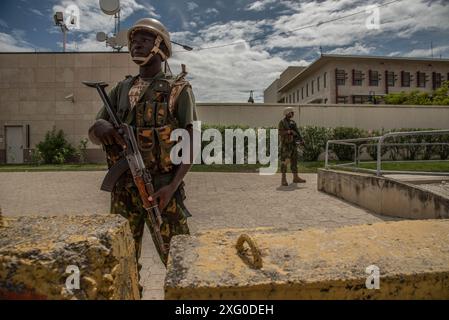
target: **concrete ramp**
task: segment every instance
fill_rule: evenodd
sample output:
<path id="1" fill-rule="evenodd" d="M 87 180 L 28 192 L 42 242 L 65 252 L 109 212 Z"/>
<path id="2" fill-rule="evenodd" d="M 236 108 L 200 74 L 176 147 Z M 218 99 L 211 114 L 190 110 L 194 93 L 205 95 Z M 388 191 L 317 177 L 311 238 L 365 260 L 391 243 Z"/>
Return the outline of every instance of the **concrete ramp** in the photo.
<path id="1" fill-rule="evenodd" d="M 165 284 L 165 299 L 449 299 L 449 220 L 427 220 L 378 223 L 371 225 L 352 226 L 333 229 L 307 229 L 303 231 L 272 230 L 266 229 L 208 231 L 194 236 L 177 236 L 173 238 Z M 235 244 L 242 234 L 246 234 L 255 244 L 255 252 L 244 244 L 244 250 L 239 254 Z M 376 270 L 379 272 L 379 289 L 368 289 L 376 284 L 374 279 Z M 254 254 L 261 257 L 253 262 Z"/>

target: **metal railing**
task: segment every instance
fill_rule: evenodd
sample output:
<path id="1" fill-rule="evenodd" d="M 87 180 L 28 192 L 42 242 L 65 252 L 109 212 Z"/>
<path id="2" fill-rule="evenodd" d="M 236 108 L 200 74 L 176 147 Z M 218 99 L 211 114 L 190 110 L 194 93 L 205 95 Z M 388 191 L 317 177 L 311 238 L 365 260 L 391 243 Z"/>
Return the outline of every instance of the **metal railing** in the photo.
<path id="1" fill-rule="evenodd" d="M 343 167 L 348 170 L 363 172 L 375 173 L 378 176 L 391 173 L 402 174 L 439 175 L 449 175 L 449 172 L 416 171 L 384 170 L 382 170 L 382 148 L 389 146 L 435 146 L 440 145 L 449 147 L 449 143 L 434 143 L 428 142 L 416 143 L 383 143 L 386 139 L 394 137 L 402 137 L 428 135 L 438 135 L 449 134 L 449 129 L 443 130 L 416 131 L 406 132 L 391 132 L 380 136 L 365 138 L 346 139 L 338 140 L 328 140 L 326 144 L 325 159 L 325 168 L 336 167 Z M 354 146 L 354 161 L 352 162 L 339 164 L 329 164 L 329 145 L 339 145 Z M 369 147 L 377 147 L 377 158 L 375 162 L 364 162 L 367 163 L 376 163 L 376 169 L 362 168 L 358 167 L 360 163 L 360 152 L 362 149 Z M 402 160 L 396 162 L 412 162 L 416 160 Z M 431 162 L 436 160 L 417 160 L 420 162 Z M 368 141 L 373 143 L 364 143 L 358 144 L 361 142 L 368 142 Z M 440 161 L 449 161 L 449 160 L 437 160 Z"/>

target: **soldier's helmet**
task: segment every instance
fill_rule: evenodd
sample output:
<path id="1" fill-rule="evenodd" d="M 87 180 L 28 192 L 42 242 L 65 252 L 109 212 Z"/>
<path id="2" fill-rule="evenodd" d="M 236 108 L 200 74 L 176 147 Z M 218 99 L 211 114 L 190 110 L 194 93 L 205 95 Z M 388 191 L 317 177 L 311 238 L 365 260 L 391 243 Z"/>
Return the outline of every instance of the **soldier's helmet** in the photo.
<path id="1" fill-rule="evenodd" d="M 172 54 L 172 48 L 170 40 L 170 36 L 167 29 L 161 22 L 156 19 L 150 18 L 145 18 L 137 21 L 133 27 L 128 30 L 128 47 L 130 50 L 130 44 L 134 33 L 141 30 L 150 32 L 160 37 L 161 37 L 162 41 L 167 49 L 167 52 L 164 53 L 166 57 L 162 57 L 164 60 L 169 58 Z"/>
<path id="2" fill-rule="evenodd" d="M 291 107 L 286 107 L 283 112 L 283 114 L 284 116 L 292 112 L 294 112 L 294 109 Z"/>

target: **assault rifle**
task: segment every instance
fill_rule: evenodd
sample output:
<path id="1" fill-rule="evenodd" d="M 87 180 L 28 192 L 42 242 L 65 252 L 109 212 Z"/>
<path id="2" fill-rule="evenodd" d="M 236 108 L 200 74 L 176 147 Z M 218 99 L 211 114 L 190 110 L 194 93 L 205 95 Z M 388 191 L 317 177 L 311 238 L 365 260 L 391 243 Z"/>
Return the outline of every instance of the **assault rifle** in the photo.
<path id="1" fill-rule="evenodd" d="M 126 148 L 122 152 L 123 157 L 111 167 L 105 177 L 101 186 L 101 190 L 111 192 L 120 176 L 125 173 L 128 169 L 130 170 L 135 184 L 139 192 L 140 197 L 142 201 L 143 207 L 147 212 L 151 228 L 155 237 L 156 245 L 165 257 L 169 251 L 164 244 L 160 231 L 160 227 L 162 223 L 161 214 L 158 205 L 156 201 L 150 202 L 148 198 L 155 193 L 151 175 L 145 167 L 144 161 L 138 148 L 137 142 L 132 128 L 127 124 L 120 121 L 112 109 L 110 100 L 104 89 L 109 85 L 104 82 L 91 82 L 83 81 L 83 84 L 89 87 L 95 88 L 98 92 L 105 106 L 107 112 L 110 118 L 110 122 L 122 137 L 126 144 Z"/>
<path id="2" fill-rule="evenodd" d="M 304 143 L 304 141 L 298 129 L 294 126 L 288 121 L 287 122 L 285 118 L 283 119 L 284 123 L 284 125 L 289 129 L 284 129 L 287 130 L 291 130 L 293 133 L 293 137 L 295 142 L 298 146 Z"/>

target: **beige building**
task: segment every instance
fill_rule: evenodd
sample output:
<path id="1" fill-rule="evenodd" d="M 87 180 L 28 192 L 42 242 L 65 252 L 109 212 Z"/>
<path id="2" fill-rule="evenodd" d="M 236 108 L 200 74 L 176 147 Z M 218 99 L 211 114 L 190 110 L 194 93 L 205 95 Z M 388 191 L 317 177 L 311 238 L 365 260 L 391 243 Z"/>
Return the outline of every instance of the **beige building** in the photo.
<path id="1" fill-rule="evenodd" d="M 19 163 L 26 162 L 36 144 L 43 140 L 47 131 L 51 130 L 54 126 L 58 129 L 63 129 L 69 142 L 74 146 L 78 146 L 81 139 L 86 138 L 88 130 L 102 104 L 96 91 L 83 85 L 80 81 L 89 80 L 102 80 L 112 85 L 123 79 L 127 75 L 136 74 L 138 68 L 129 57 L 128 53 L 0 53 L 0 163 Z M 102 150 L 88 142 L 88 156 L 91 161 L 104 161 Z"/>
<path id="2" fill-rule="evenodd" d="M 313 103 L 328 104 L 355 104 L 374 103 L 372 97 L 376 96 L 376 103 L 382 103 L 382 97 L 388 93 L 417 90 L 429 93 L 441 86 L 442 82 L 449 79 L 449 60 L 442 59 L 362 56 L 333 55 L 324 54 L 306 68 L 295 73 L 287 73 L 292 77 L 287 81 L 280 81 L 282 77 L 274 81 L 265 91 L 265 103 L 282 103 L 305 104 Z"/>

